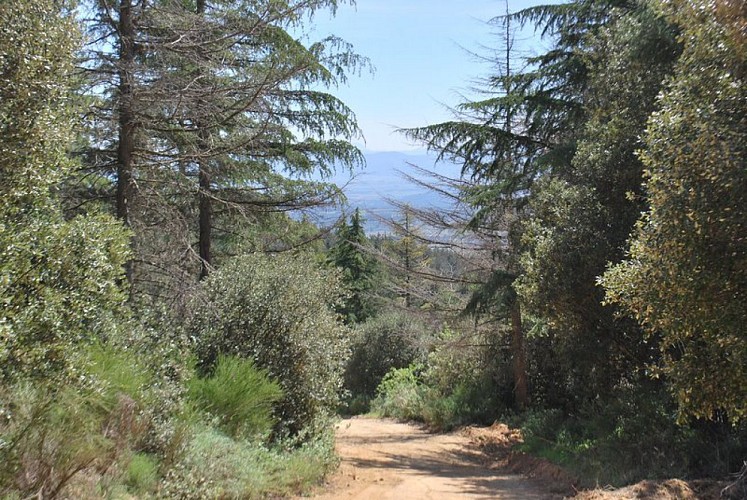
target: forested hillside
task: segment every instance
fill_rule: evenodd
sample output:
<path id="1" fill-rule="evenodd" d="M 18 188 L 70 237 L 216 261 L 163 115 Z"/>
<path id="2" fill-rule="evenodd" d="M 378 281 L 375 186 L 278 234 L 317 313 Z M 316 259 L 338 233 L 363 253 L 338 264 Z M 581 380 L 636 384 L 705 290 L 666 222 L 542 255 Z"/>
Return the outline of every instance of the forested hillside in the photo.
<path id="1" fill-rule="evenodd" d="M 385 233 L 366 235 L 366 213 L 349 206 L 333 228 L 317 227 L 307 215 L 344 202 L 344 191 L 330 179 L 364 167 L 364 154 L 352 143 L 362 135 L 352 110 L 334 94 L 338 85 L 371 68 L 367 59 L 339 37 L 313 38 L 314 17 L 336 11 L 338 0 L 0 0 L 0 495 L 4 498 L 258 498 L 302 494 L 334 468 L 333 421 L 339 413 L 367 413 L 425 422 L 434 431 L 501 420 L 522 429 L 522 450 L 560 463 L 589 486 L 671 477 L 726 479 L 743 470 L 729 494 L 747 493 L 747 96 L 747 6 L 740 0 L 579 0 L 514 12 L 497 7 L 495 46 L 489 49 L 493 73 L 481 76 L 479 98 L 455 103 L 450 121 L 399 131 L 448 166 L 443 170 L 412 169 L 409 178 L 419 199 L 390 199 Z M 523 57 L 513 49 L 517 29 L 533 29 L 550 48 L 537 56 Z"/>

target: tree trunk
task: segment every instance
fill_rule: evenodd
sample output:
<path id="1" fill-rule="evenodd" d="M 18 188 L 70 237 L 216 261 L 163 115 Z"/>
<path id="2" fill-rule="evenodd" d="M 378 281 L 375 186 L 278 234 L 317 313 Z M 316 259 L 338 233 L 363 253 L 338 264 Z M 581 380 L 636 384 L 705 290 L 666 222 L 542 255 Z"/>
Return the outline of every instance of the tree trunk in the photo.
<path id="1" fill-rule="evenodd" d="M 201 266 L 200 279 L 207 277 L 210 271 L 211 263 L 212 209 L 212 203 L 210 181 L 210 177 L 208 172 L 204 165 L 200 164 L 199 177 L 199 255 L 201 259 Z"/>
<path id="2" fill-rule="evenodd" d="M 211 181 L 210 174 L 207 166 L 203 160 L 198 161 L 199 167 L 199 240 L 199 254 L 201 261 L 200 279 L 206 278 L 210 272 L 211 266 L 212 217 L 212 204 Z M 207 130 L 203 128 L 198 124 L 198 134 L 200 138 L 198 143 L 203 151 L 207 148 Z M 204 15 L 206 6 L 205 0 L 197 0 L 196 7 L 196 13 L 199 15 Z"/>
<path id="3" fill-rule="evenodd" d="M 131 216 L 130 211 L 133 194 L 133 160 L 135 145 L 135 133 L 136 125 L 133 107 L 133 87 L 135 55 L 135 29 L 133 17 L 131 0 L 121 0 L 119 11 L 119 66 L 118 70 L 119 82 L 119 100 L 118 104 L 119 120 L 119 132 L 117 152 L 117 175 L 116 206 L 117 216 L 127 227 L 131 226 Z M 131 260 L 126 265 L 127 280 L 131 284 L 133 280 L 133 264 Z"/>
<path id="4" fill-rule="evenodd" d="M 410 223 L 410 214 L 408 209 L 405 212 L 405 283 L 405 307 L 410 310 L 411 304 L 411 271 L 412 273 L 411 265 L 411 246 Z"/>
<path id="5" fill-rule="evenodd" d="M 517 298 L 511 308 L 512 337 L 511 342 L 511 347 L 513 362 L 513 368 L 515 401 L 517 409 L 521 411 L 527 408 L 529 403 L 527 376 L 526 356 L 524 344 L 524 339 L 520 304 Z"/>

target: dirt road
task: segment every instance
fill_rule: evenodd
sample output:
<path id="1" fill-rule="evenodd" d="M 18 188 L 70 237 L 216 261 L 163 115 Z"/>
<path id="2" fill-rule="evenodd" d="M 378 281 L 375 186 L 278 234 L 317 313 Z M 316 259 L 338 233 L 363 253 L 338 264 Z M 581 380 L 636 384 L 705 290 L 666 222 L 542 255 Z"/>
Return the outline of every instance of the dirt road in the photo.
<path id="1" fill-rule="evenodd" d="M 328 485 L 313 497 L 319 499 L 393 499 L 400 500 L 472 498 L 476 499 L 531 500 L 561 498 L 543 490 L 540 486 L 521 476 L 491 469 L 486 464 L 483 456 L 464 433 L 431 434 L 414 425 L 375 419 L 354 418 L 341 421 L 337 430 L 337 450 L 342 459 L 340 468 L 329 480 Z"/>

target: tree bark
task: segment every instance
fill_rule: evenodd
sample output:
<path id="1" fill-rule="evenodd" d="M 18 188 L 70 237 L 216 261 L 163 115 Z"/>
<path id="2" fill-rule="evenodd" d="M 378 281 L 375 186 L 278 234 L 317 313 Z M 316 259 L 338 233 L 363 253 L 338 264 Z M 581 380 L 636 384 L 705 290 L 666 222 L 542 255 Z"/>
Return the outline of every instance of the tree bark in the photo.
<path id="1" fill-rule="evenodd" d="M 210 175 L 205 167 L 201 162 L 199 172 L 199 254 L 201 261 L 201 267 L 200 278 L 202 279 L 208 276 L 211 266 L 211 249 L 212 227 L 212 203 L 210 181 Z"/>
<path id="2" fill-rule="evenodd" d="M 207 166 L 203 160 L 198 160 L 199 170 L 198 176 L 199 186 L 199 254 L 201 261 L 200 279 L 206 278 L 210 272 L 211 266 L 212 219 L 212 203 L 211 182 L 210 173 Z M 204 128 L 200 128 L 198 134 L 200 138 L 199 143 L 203 151 L 207 146 L 207 132 Z M 205 14 L 206 4 L 205 0 L 197 0 L 196 5 L 196 11 L 199 16 Z"/>
<path id="3" fill-rule="evenodd" d="M 135 55 L 135 29 L 133 17 L 131 0 L 121 0 L 119 10 L 119 65 L 118 69 L 119 85 L 119 100 L 118 105 L 119 131 L 117 155 L 116 216 L 123 222 L 125 226 L 130 227 L 132 222 L 130 212 L 133 194 L 133 171 L 136 123 L 133 107 L 133 87 Z M 128 282 L 132 285 L 133 277 L 133 264 L 131 260 L 126 265 L 126 274 Z"/>
<path id="4" fill-rule="evenodd" d="M 135 58 L 134 42 L 135 32 L 132 11 L 131 0 L 121 0 L 119 12 L 119 66 L 118 70 L 119 82 L 119 132 L 117 154 L 117 185 L 116 202 L 117 216 L 129 227 L 131 223 L 130 216 L 130 208 L 133 174 L 133 163 L 135 123 L 133 108 L 133 69 Z"/>
<path id="5" fill-rule="evenodd" d="M 519 411 L 526 409 L 529 404 L 529 398 L 527 378 L 526 356 L 520 304 L 517 298 L 511 308 L 511 320 L 512 332 L 511 347 L 513 362 L 514 390 L 516 407 Z"/>

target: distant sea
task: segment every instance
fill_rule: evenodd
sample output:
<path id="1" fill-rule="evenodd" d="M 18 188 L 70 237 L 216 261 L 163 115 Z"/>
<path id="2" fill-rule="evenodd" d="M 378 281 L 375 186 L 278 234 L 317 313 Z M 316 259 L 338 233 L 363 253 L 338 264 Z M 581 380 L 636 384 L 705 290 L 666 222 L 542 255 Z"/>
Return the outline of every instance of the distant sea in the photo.
<path id="1" fill-rule="evenodd" d="M 330 207 L 314 210 L 311 215 L 319 224 L 328 225 L 333 223 L 344 213 L 349 217 L 357 207 L 364 215 L 365 223 L 364 228 L 368 235 L 388 233 L 389 229 L 384 220 L 397 218 L 398 209 L 386 200 L 392 200 L 418 208 L 436 208 L 447 209 L 451 207 L 451 201 L 424 187 L 408 181 L 406 174 L 429 182 L 428 176 L 417 171 L 416 167 L 447 177 L 459 178 L 460 166 L 445 162 L 436 162 L 436 156 L 424 153 L 377 152 L 365 154 L 366 167 L 353 172 L 339 171 L 331 178 L 326 180 L 342 187 L 348 201 L 343 207 Z"/>

